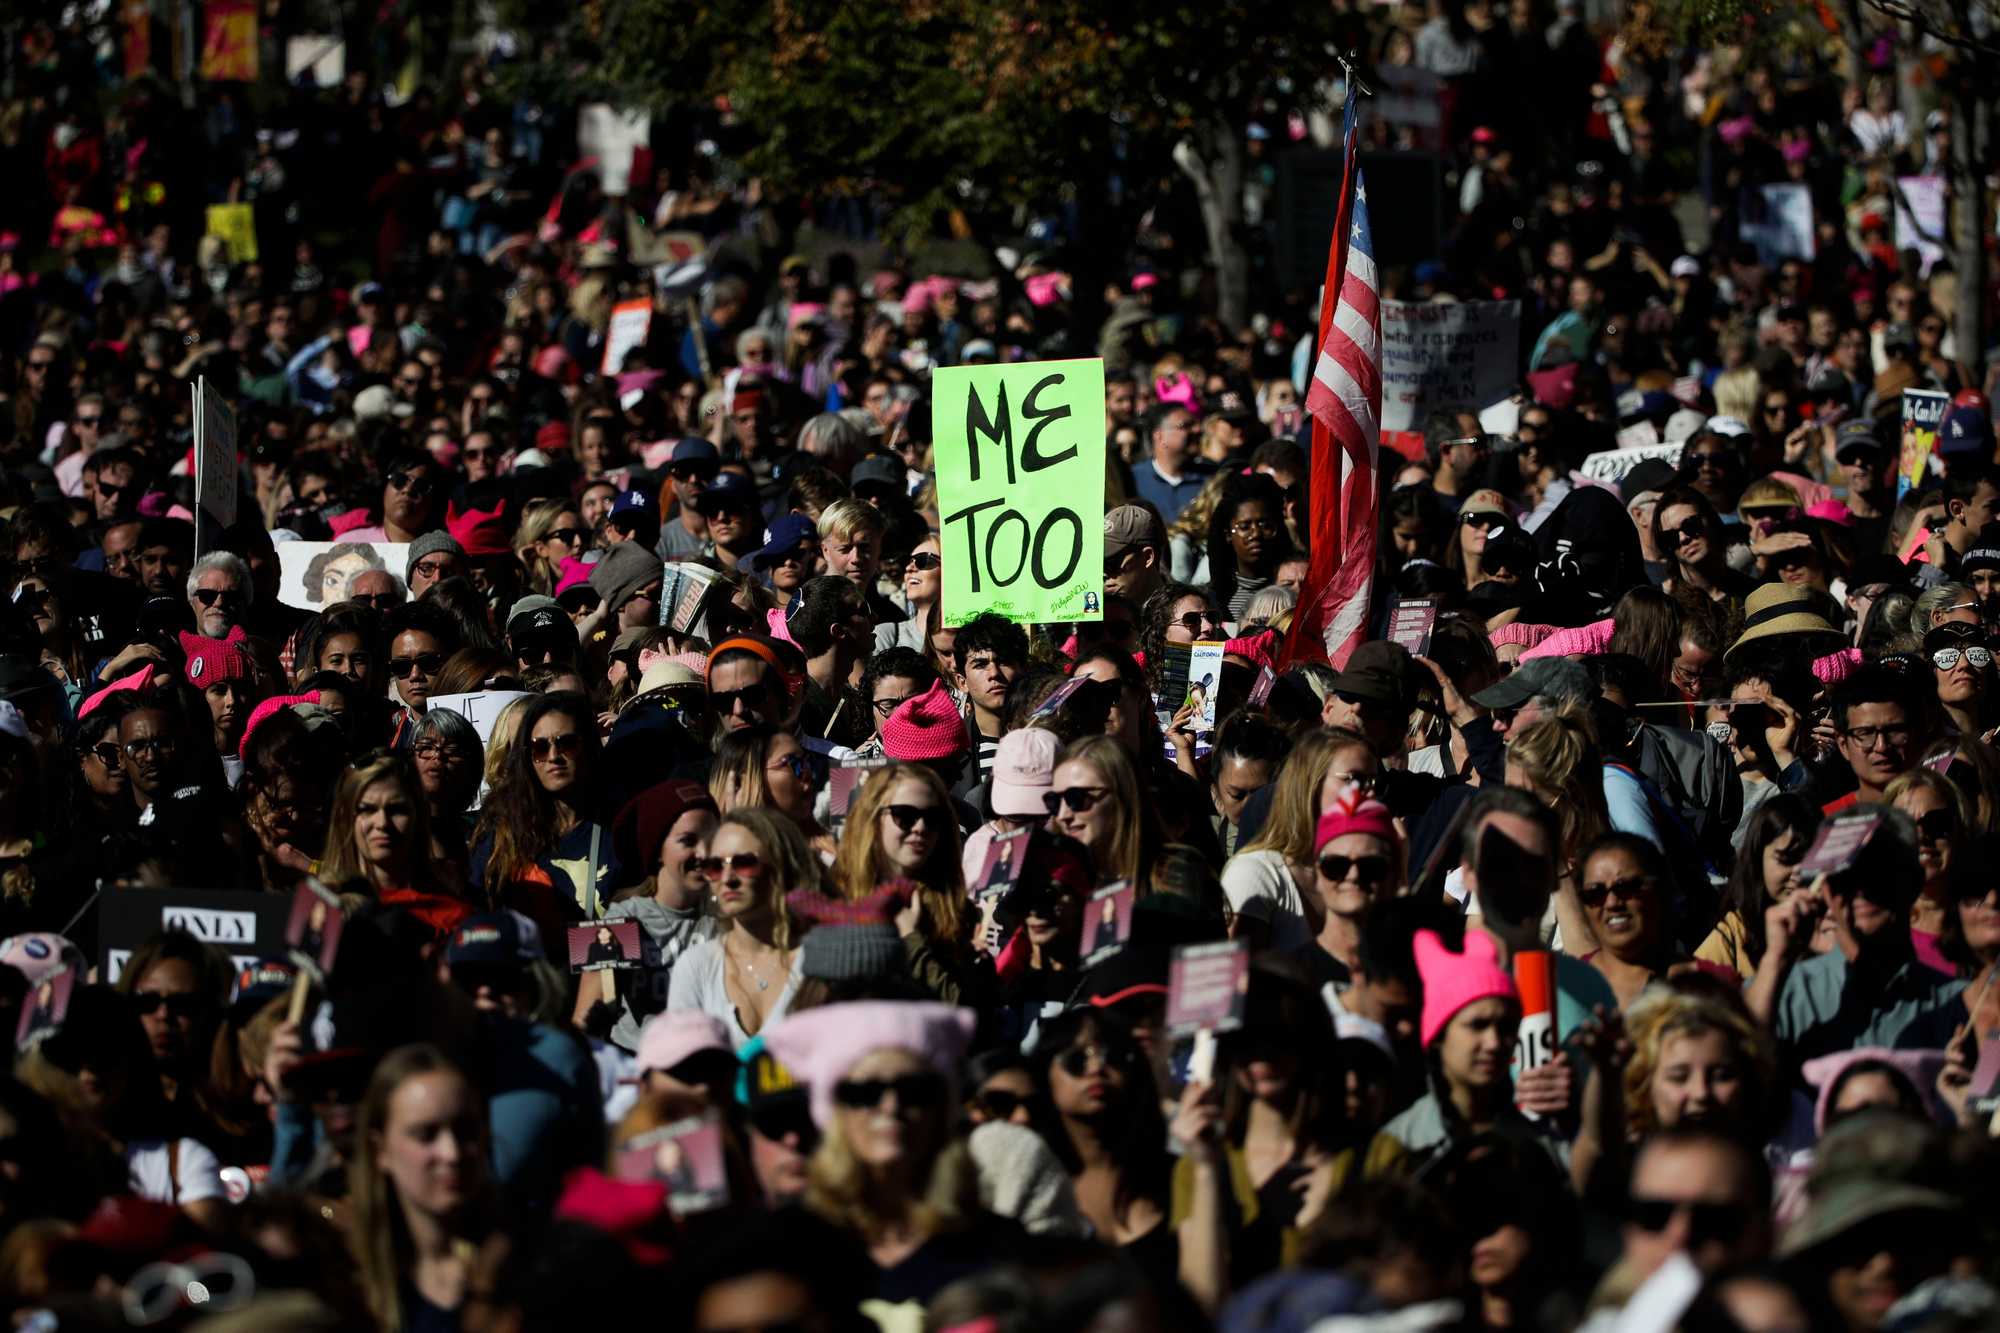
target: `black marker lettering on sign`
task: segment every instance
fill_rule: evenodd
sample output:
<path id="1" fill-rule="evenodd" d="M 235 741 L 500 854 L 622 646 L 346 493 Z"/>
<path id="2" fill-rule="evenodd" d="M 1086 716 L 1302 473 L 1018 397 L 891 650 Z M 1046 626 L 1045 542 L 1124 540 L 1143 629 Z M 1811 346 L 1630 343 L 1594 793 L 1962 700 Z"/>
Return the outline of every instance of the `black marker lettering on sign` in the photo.
<path id="1" fill-rule="evenodd" d="M 946 526 L 963 518 L 967 525 L 966 542 L 968 551 L 978 551 L 975 514 L 981 511 L 1004 503 L 999 497 L 966 507 L 946 516 L 942 520 Z M 980 574 L 980 562 L 976 558 L 970 562 L 971 591 L 977 593 L 981 591 Z M 976 478 L 976 456 L 975 452 L 975 474 Z M 991 559 L 989 552 L 988 560 L 989 566 Z"/>
<path id="2" fill-rule="evenodd" d="M 1045 389 L 1062 383 L 1064 378 L 1060 373 L 1046 377 L 1033 386 L 1022 402 L 1024 414 L 1035 421 L 1024 445 L 1022 463 L 1024 469 L 1031 472 L 1055 465 L 1077 456 L 1079 447 L 1073 442 L 1066 450 L 1052 456 L 1043 456 L 1037 446 L 1038 437 L 1048 425 L 1071 416 L 1071 407 L 1066 403 L 1057 408 L 1044 411 L 1036 407 L 1037 396 Z"/>
<path id="3" fill-rule="evenodd" d="M 1036 533 L 1034 555 L 1034 578 L 1044 588 L 1057 588 L 1071 577 L 1081 559 L 1083 544 L 1083 526 L 1079 515 L 1073 510 L 1066 508 L 1051 510 Z M 1059 520 L 1066 521 L 1072 529 L 1071 549 L 1066 563 L 1060 571 L 1052 575 L 1045 572 L 1043 558 L 1050 548 L 1050 531 Z M 1069 453 L 1076 453 L 1073 446 Z"/>
<path id="4" fill-rule="evenodd" d="M 1000 446 L 1010 487 L 1017 482 L 1013 451 L 1011 416 L 1009 410 L 1005 383 L 999 387 L 997 422 L 989 417 L 976 391 L 968 392 L 966 434 L 970 482 L 978 483 L 981 479 L 981 453 L 979 442 L 982 436 Z"/>
<path id="5" fill-rule="evenodd" d="M 965 520 L 967 549 L 984 552 L 984 571 L 996 588 L 1010 587 L 1029 568 L 1040 587 L 1054 589 L 1069 581 L 1081 561 L 1084 523 L 1076 511 L 1063 507 L 1049 512 L 1029 543 L 1029 519 L 1016 509 L 1006 509 L 989 526 L 983 548 L 978 544 L 976 513 L 1004 503 L 999 497 L 946 514 L 944 524 Z M 999 446 L 1010 486 L 1017 482 L 1012 415 L 1004 383 L 997 393 L 997 412 L 991 414 L 977 392 L 968 393 L 966 420 L 969 476 L 972 482 L 981 480 L 981 438 Z M 1037 406 L 1040 393 L 1064 384 L 1063 374 L 1051 374 L 1038 381 L 1022 399 L 1022 415 L 1033 423 L 1020 451 L 1020 469 L 1033 473 L 1079 457 L 1079 445 L 1073 441 L 1059 452 L 1043 454 L 1038 439 L 1046 428 L 1073 415 L 1068 403 L 1045 409 Z M 1070 550 L 1059 571 L 1048 570 L 1051 531 L 1060 520 L 1071 529 Z M 1001 544 L 1001 531 L 1011 521 L 1020 525 L 1019 544 Z M 981 562 L 975 559 L 970 570 L 971 591 L 982 592 Z M 1001 556 L 1013 555 L 1011 572 L 1001 574 Z"/>

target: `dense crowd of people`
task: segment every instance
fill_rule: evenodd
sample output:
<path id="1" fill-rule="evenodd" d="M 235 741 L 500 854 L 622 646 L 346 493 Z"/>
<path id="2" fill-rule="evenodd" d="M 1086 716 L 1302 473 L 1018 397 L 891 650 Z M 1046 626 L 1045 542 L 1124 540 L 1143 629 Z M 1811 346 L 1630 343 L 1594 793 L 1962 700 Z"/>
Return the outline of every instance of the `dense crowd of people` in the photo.
<path id="1" fill-rule="evenodd" d="M 1883 31 L 1844 87 L 1833 59 L 1671 49 L 1558 4 L 1340 7 L 1378 89 L 1431 88 L 1439 118 L 1362 115 L 1371 147 L 1442 152 L 1449 220 L 1435 259 L 1381 271 L 1385 298 L 1520 300 L 1518 387 L 1496 401 L 1427 403 L 1418 446 L 1382 449 L 1371 637 L 1338 663 L 1288 639 L 1310 579 L 1314 293 L 1280 289 L 1274 162 L 1310 119 L 1269 115 L 1246 127 L 1245 218 L 1257 317 L 1242 330 L 1218 319 L 1191 188 L 1133 173 L 1145 208 L 1097 326 L 1078 331 L 1059 215 L 987 272 L 937 272 L 880 244 L 869 198 L 779 199 L 733 169 L 728 118 L 659 122 L 626 171 L 578 145 L 579 109 L 502 93 L 500 51 L 414 93 L 376 85 L 359 50 L 339 88 L 204 89 L 193 112 L 55 21 L 24 29 L 0 123 L 0 357 L 10 420 L 0 499 L 0 1017 L 18 1036 L 0 1092 L 0 1286 L 17 1327 L 533 1329 L 626 1312 L 690 1331 L 899 1330 L 1424 1328 L 1777 1330 L 1994 1328 L 2000 937 L 2000 483 L 1985 360 L 1946 261 L 1892 243 L 1896 178 L 1937 171 L 1950 131 Z M 944 603 L 937 451 L 964 445 L 931 410 L 934 369 L 1097 353 L 1105 365 L 1102 618 L 1040 625 Z M 1816 250 L 1773 255 L 1760 186 L 1809 185 Z M 1904 420 L 1905 391 L 1947 396 L 1928 458 Z M 1428 604 L 1422 635 L 1388 637 L 1389 603 Z M 1416 224 L 1389 191 L 1370 200 L 1377 236 Z M 230 406 L 200 425 L 193 384 Z"/>

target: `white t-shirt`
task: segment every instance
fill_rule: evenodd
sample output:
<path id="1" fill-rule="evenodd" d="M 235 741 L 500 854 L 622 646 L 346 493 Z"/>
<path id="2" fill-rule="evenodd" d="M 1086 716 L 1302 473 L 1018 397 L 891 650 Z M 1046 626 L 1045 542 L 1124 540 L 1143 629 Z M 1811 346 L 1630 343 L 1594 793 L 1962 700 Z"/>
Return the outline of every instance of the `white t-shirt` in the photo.
<path id="1" fill-rule="evenodd" d="M 1224 894 L 1234 913 L 1268 923 L 1272 932 L 1271 947 L 1282 952 L 1311 945 L 1313 938 L 1306 920 L 1302 894 L 1283 855 L 1274 849 L 1238 853 L 1225 864 L 1221 877 Z"/>
<path id="2" fill-rule="evenodd" d="M 219 1161 L 210 1149 L 193 1139 L 184 1138 L 177 1140 L 176 1151 L 170 1160 L 169 1145 L 163 1141 L 143 1141 L 128 1145 L 126 1152 L 130 1188 L 140 1197 L 156 1202 L 179 1205 L 224 1197 Z"/>

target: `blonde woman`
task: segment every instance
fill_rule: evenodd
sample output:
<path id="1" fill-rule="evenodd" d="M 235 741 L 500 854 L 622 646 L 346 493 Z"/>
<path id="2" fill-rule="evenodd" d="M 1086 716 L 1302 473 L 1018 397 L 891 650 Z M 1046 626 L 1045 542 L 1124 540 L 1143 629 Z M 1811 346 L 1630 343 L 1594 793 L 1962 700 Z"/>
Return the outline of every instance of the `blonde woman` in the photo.
<path id="1" fill-rule="evenodd" d="M 1909 815 L 1916 828 L 1918 857 L 1923 873 L 1923 886 L 1910 908 L 1909 926 L 1917 960 L 1946 976 L 1955 976 L 1958 968 L 1944 954 L 1940 942 L 1955 899 L 1952 887 L 1955 859 L 1974 857 L 1970 804 L 1958 784 L 1933 768 L 1919 767 L 1897 777 L 1884 790 L 1883 801 Z"/>
<path id="2" fill-rule="evenodd" d="M 1506 745 L 1505 785 L 1531 793 L 1558 816 L 1561 839 L 1557 853 L 1559 890 L 1552 903 L 1561 949 L 1578 956 L 1600 947 L 1583 913 L 1578 896 L 1580 857 L 1585 848 L 1611 827 L 1604 787 L 1615 775 L 1637 784 L 1625 771 L 1607 769 L 1582 714 L 1566 708 L 1516 733 Z M 1645 809 L 1643 793 L 1637 794 L 1637 808 Z"/>
<path id="3" fill-rule="evenodd" d="M 527 575 L 528 586 L 535 592 L 553 596 L 563 559 L 581 556 L 588 533 L 581 519 L 565 499 L 541 499 L 527 503 L 514 539 L 515 550 Z"/>
<path id="4" fill-rule="evenodd" d="M 1764 1138 L 1763 1120 L 1773 1082 L 1773 1054 L 1763 1031 L 1736 1003 L 1665 988 L 1636 1002 L 1627 1013 L 1625 1027 L 1633 1052 L 1623 1071 L 1626 1130 L 1633 1143 L 1656 1131 L 1698 1122 L 1758 1143 Z"/>
<path id="5" fill-rule="evenodd" d="M 362 1295 L 383 1330 L 454 1327 L 470 1290 L 476 1250 L 490 1223 L 492 1192 L 488 1168 L 488 1137 L 484 1102 L 458 1068 L 436 1046 L 411 1044 L 389 1053 L 377 1066 L 359 1107 L 350 1182 L 349 1242 Z"/>
<path id="6" fill-rule="evenodd" d="M 483 784 L 489 790 L 503 780 L 507 769 L 508 757 L 519 728 L 520 722 L 530 698 L 525 695 L 506 704 L 494 721 L 484 754 Z"/>
<path id="7" fill-rule="evenodd" d="M 1269 814 L 1257 837 L 1228 860 L 1221 875 L 1223 891 L 1236 920 L 1231 933 L 1287 952 L 1309 946 L 1321 925 L 1316 885 L 1317 825 L 1329 791 L 1336 793 L 1350 786 L 1372 787 L 1377 767 L 1376 756 L 1366 740 L 1355 732 L 1323 728 L 1308 733 L 1294 745 L 1279 773 Z"/>
<path id="8" fill-rule="evenodd" d="M 835 884 L 845 898 L 859 901 L 887 881 L 906 880 L 917 887 L 909 902 L 894 919 L 915 979 L 946 1003 L 969 1003 L 964 990 L 974 964 L 958 827 L 947 787 L 935 771 L 923 765 L 895 762 L 875 770 L 854 797 L 833 871 Z"/>
<path id="9" fill-rule="evenodd" d="M 1058 755 L 1051 791 L 1045 796 L 1054 829 L 1081 842 L 1090 851 L 1099 883 L 1130 881 L 1143 895 L 1159 840 L 1157 818 L 1146 800 L 1137 769 L 1123 745 L 1111 736 L 1095 735 L 1073 741 Z"/>
<path id="10" fill-rule="evenodd" d="M 406 758 L 378 750 L 359 759 L 342 773 L 332 804 L 326 845 L 316 873 L 324 883 L 339 888 L 361 879 L 378 901 L 406 909 L 442 935 L 451 931 L 471 910 L 459 898 L 430 835 L 428 809 L 417 774 Z"/>
<path id="11" fill-rule="evenodd" d="M 1209 580 L 1207 565 L 1207 547 L 1210 523 L 1214 511 L 1221 502 L 1226 483 L 1231 474 L 1226 469 L 1217 473 L 1185 508 L 1168 529 L 1172 574 L 1176 582 L 1205 585 Z"/>
<path id="12" fill-rule="evenodd" d="M 744 808 L 766 809 L 791 821 L 829 865 L 838 849 L 835 839 L 817 823 L 813 809 L 818 780 L 805 750 L 794 734 L 765 727 L 750 727 L 725 734 L 718 743 L 708 788 L 721 814 Z"/>
<path id="13" fill-rule="evenodd" d="M 798 986 L 799 927 L 786 905 L 786 896 L 796 890 L 823 891 L 824 873 L 821 864 L 795 823 L 761 809 L 745 808 L 725 813 L 699 866 L 711 889 L 715 909 L 725 928 L 720 938 L 704 940 L 683 954 L 671 973 L 668 1010 L 696 1009 L 721 1019 L 738 1049 L 786 1013 Z"/>

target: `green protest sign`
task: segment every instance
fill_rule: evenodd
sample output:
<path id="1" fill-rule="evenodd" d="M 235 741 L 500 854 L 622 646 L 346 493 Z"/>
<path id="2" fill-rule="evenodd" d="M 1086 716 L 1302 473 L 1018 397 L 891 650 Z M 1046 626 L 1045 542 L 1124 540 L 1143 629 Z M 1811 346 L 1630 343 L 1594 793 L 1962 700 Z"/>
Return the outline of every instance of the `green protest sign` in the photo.
<path id="1" fill-rule="evenodd" d="M 1103 362 L 1097 358 L 938 369 L 933 378 L 934 459 L 941 527 L 942 623 L 955 627 L 989 610 L 1016 622 L 1101 620 L 1105 459 Z"/>

